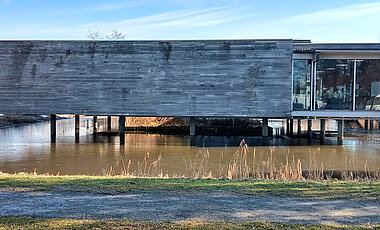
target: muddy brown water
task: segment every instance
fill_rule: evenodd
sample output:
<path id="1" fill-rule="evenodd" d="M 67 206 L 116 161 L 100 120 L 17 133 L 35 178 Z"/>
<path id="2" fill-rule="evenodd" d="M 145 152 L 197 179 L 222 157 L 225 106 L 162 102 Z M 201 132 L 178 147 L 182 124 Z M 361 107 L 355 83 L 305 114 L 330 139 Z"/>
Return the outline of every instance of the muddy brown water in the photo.
<path id="1" fill-rule="evenodd" d="M 75 144 L 74 131 L 74 119 L 57 120 L 57 143 L 53 145 L 50 142 L 50 127 L 48 122 L 0 129 L 0 171 L 8 173 L 23 172 L 32 172 L 36 169 L 37 173 L 64 174 L 100 175 L 109 172 L 111 166 L 115 166 L 112 173 L 120 174 L 126 171 L 130 160 L 129 173 L 141 173 L 150 169 L 151 174 L 155 168 L 164 174 L 181 176 L 189 172 L 189 168 L 203 167 L 204 171 L 211 172 L 213 176 L 223 176 L 226 172 L 226 166 L 230 163 L 233 156 L 239 149 L 240 142 L 244 139 L 248 146 L 247 159 L 247 166 L 251 168 L 265 164 L 272 154 L 271 162 L 275 168 L 280 168 L 286 165 L 287 159 L 290 164 L 294 161 L 300 160 L 302 164 L 302 169 L 306 171 L 310 169 L 337 170 L 359 170 L 380 171 L 380 132 L 368 134 L 361 133 L 345 138 L 343 146 L 336 146 L 336 138 L 329 136 L 322 147 L 316 138 L 310 146 L 304 139 L 270 138 L 263 143 L 261 137 L 245 137 L 199 136 L 193 137 L 185 136 L 133 133 L 126 133 L 125 146 L 119 146 L 119 136 L 93 136 L 92 122 L 91 118 L 82 118 L 80 142 Z M 99 131 L 105 130 L 105 119 L 99 119 Z M 161 159 L 157 165 L 151 165 L 160 155 Z M 199 152 L 204 153 L 208 150 L 208 157 L 204 158 Z M 145 165 L 143 161 L 147 153 L 150 153 Z M 113 125 L 117 126 L 117 120 L 113 120 Z M 120 162 L 122 157 L 124 165 Z"/>

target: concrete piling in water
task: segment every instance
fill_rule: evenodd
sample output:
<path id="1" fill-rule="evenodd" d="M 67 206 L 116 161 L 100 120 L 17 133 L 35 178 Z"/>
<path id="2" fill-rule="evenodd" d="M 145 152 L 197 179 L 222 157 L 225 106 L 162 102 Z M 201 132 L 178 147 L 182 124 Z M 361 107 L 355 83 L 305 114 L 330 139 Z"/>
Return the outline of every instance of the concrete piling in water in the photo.
<path id="1" fill-rule="evenodd" d="M 190 117 L 190 125 L 189 123 L 190 129 L 190 136 L 195 136 L 195 132 L 196 134 L 195 129 L 195 117 Z"/>
<path id="2" fill-rule="evenodd" d="M 268 120 L 268 118 L 263 118 L 262 133 L 262 137 L 265 138 L 269 136 Z"/>
<path id="3" fill-rule="evenodd" d="M 95 133 L 97 130 L 97 116 L 93 116 L 93 132 Z"/>
<path id="4" fill-rule="evenodd" d="M 369 123 L 369 129 L 370 131 L 374 131 L 374 120 L 370 120 Z"/>
<path id="5" fill-rule="evenodd" d="M 111 131 L 112 127 L 112 118 L 113 117 L 109 116 L 107 118 L 107 130 L 110 131 Z"/>
<path id="6" fill-rule="evenodd" d="M 297 136 L 300 137 L 302 132 L 302 121 L 303 120 L 299 119 L 297 121 Z"/>
<path id="7" fill-rule="evenodd" d="M 75 142 L 77 143 L 79 142 L 80 130 L 80 117 L 79 115 L 75 115 Z"/>
<path id="8" fill-rule="evenodd" d="M 293 128 L 294 124 L 294 120 L 292 119 L 290 119 L 289 126 L 289 133 L 290 131 L 289 136 L 292 137 L 293 137 L 294 133 Z"/>
<path id="9" fill-rule="evenodd" d="M 310 119 L 308 119 L 308 126 L 307 135 L 308 143 L 311 144 L 312 142 L 312 125 L 313 121 Z"/>
<path id="10" fill-rule="evenodd" d="M 322 144 L 323 145 L 325 141 L 325 134 L 326 130 L 325 126 L 326 124 L 326 120 L 324 119 L 320 119 L 320 144 Z"/>
<path id="11" fill-rule="evenodd" d="M 289 119 L 286 119 L 286 136 L 289 136 L 290 134 L 290 123 Z"/>
<path id="12" fill-rule="evenodd" d="M 368 127 L 368 120 L 366 119 L 365 118 L 364 129 L 366 130 L 370 129 Z"/>
<path id="13" fill-rule="evenodd" d="M 124 145 L 125 143 L 125 116 L 119 116 L 119 131 L 120 141 L 120 145 Z"/>
<path id="14" fill-rule="evenodd" d="M 50 127 L 51 139 L 51 143 L 56 143 L 56 116 L 55 114 L 51 114 L 50 117 Z"/>
<path id="15" fill-rule="evenodd" d="M 343 145 L 344 135 L 344 120 L 338 120 L 338 130 L 337 141 L 338 145 Z"/>

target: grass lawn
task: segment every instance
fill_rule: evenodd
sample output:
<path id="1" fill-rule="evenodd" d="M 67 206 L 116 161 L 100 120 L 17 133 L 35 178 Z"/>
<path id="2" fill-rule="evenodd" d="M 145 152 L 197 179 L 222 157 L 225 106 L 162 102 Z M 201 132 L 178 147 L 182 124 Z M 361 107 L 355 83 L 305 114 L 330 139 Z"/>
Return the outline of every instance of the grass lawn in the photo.
<path id="1" fill-rule="evenodd" d="M 210 223 L 188 222 L 177 223 L 171 222 L 158 223 L 144 222 L 131 222 L 127 220 L 84 220 L 62 219 L 44 219 L 25 217 L 0 217 L 0 229 L 21 229 L 25 230 L 32 229 L 105 229 L 216 229 L 274 229 L 272 230 L 283 229 L 295 230 L 302 229 L 319 229 L 323 230 L 334 229 L 380 229 L 380 226 L 334 226 L 312 225 L 286 224 L 277 224 L 261 222 L 247 223 L 234 223 L 220 222 Z"/>
<path id="2" fill-rule="evenodd" d="M 380 200 L 380 182 L 366 181 L 362 182 L 352 181 L 302 181 L 258 180 L 219 180 L 185 179 L 167 179 L 145 178 L 132 178 L 117 176 L 110 177 L 100 176 L 36 176 L 25 174 L 0 174 L 0 190 L 4 189 L 13 190 L 36 190 L 81 192 L 100 193 L 148 192 L 153 191 L 160 191 L 184 193 L 190 193 L 220 191 L 249 194 L 252 195 L 266 195 L 322 198 L 326 198 Z"/>

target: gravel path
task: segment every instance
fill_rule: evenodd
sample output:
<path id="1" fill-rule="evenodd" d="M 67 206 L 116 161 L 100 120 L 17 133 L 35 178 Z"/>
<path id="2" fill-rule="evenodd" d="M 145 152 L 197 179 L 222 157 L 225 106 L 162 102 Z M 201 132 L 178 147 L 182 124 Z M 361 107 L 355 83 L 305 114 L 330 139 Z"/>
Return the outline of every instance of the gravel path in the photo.
<path id="1" fill-rule="evenodd" d="M 188 220 L 209 221 L 230 221 L 235 222 L 258 221 L 268 221 L 273 222 L 313 224 L 352 225 L 363 224 L 380 224 L 380 201 L 333 200 L 294 198 L 272 196 L 264 197 L 259 197 L 218 192 L 195 194 L 183 194 L 159 192 L 139 193 L 131 193 L 112 195 L 77 193 L 28 192 L 0 191 L 0 216 L 29 216 L 45 218 L 125 218 L 137 221 L 184 221 Z"/>

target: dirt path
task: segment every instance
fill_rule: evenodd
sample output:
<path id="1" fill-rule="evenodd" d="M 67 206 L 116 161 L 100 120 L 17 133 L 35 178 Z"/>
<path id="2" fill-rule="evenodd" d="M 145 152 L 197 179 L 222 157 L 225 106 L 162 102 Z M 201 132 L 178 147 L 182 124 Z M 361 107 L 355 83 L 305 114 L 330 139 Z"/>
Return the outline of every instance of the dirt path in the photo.
<path id="1" fill-rule="evenodd" d="M 230 221 L 234 222 L 259 221 L 281 222 L 285 223 L 292 222 L 307 224 L 332 224 L 337 225 L 380 224 L 380 201 L 331 200 L 292 198 L 271 196 L 265 197 L 258 197 L 217 192 L 197 194 L 177 194 L 161 192 L 140 193 L 136 194 L 132 193 L 112 195 L 105 195 L 81 193 L 20 192 L 0 191 L 0 216 L 29 216 L 47 218 L 125 218 L 137 221 L 183 221 L 187 220 L 210 221 Z"/>

